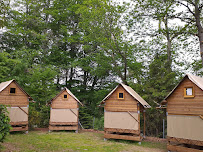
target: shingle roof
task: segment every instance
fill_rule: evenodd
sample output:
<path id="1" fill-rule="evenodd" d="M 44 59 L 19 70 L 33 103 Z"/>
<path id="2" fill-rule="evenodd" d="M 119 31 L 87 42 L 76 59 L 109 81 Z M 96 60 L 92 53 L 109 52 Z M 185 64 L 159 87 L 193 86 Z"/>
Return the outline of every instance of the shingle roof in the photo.
<path id="1" fill-rule="evenodd" d="M 83 105 L 72 93 L 69 89 L 65 87 L 62 91 L 49 101 L 50 103 L 55 99 L 62 93 L 65 91 L 70 95 L 79 103 L 83 106 Z"/>
<path id="2" fill-rule="evenodd" d="M 102 101 L 102 103 L 105 103 L 105 101 L 118 87 L 120 84 L 132 97 L 142 104 L 144 108 L 151 108 L 151 106 L 138 94 L 129 86 L 126 85 L 122 83 L 121 82 L 118 86 L 117 84 L 117 87 L 112 90 Z"/>

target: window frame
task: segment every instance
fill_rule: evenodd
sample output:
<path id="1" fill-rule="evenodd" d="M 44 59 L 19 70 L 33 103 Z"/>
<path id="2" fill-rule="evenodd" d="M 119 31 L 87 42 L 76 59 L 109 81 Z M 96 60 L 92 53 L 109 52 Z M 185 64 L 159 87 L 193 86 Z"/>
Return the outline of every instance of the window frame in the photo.
<path id="1" fill-rule="evenodd" d="M 186 86 L 188 87 L 184 87 L 184 98 L 194 98 L 195 94 L 194 87 L 192 86 Z M 188 95 L 186 94 L 187 88 L 192 88 L 192 95 Z"/>
<path id="2" fill-rule="evenodd" d="M 66 100 L 68 99 L 68 95 L 69 94 L 64 94 L 63 95 L 63 99 Z M 65 98 L 65 95 L 67 96 L 67 98 Z"/>
<path id="3" fill-rule="evenodd" d="M 17 89 L 13 87 L 10 87 L 9 90 L 9 94 L 11 95 L 15 95 L 17 91 Z M 11 93 L 11 89 L 15 89 L 15 93 Z"/>
<path id="4" fill-rule="evenodd" d="M 122 92 L 124 91 L 120 92 L 122 91 L 118 92 L 117 97 L 117 99 L 121 100 L 125 99 L 124 92 Z M 121 93 L 123 94 L 123 98 L 120 98 L 119 95 Z"/>

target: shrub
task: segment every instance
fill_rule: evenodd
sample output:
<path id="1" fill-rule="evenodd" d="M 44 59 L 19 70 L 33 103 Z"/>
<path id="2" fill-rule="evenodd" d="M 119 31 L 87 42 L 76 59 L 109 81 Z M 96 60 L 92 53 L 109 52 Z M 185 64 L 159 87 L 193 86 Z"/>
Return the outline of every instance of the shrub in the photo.
<path id="1" fill-rule="evenodd" d="M 35 106 L 35 104 L 30 104 L 29 111 L 29 126 L 31 129 L 35 127 L 33 126 L 42 127 L 47 127 L 49 126 L 49 122 L 50 108 L 49 106 L 42 105 L 41 107 L 37 109 Z"/>
<path id="2" fill-rule="evenodd" d="M 3 142 L 7 134 L 8 136 L 9 132 L 9 131 L 11 127 L 9 123 L 10 121 L 9 116 L 8 118 L 8 113 L 7 109 L 4 105 L 0 105 L 0 142 Z"/>
<path id="3" fill-rule="evenodd" d="M 90 115 L 89 109 L 86 108 L 88 107 L 83 106 L 85 107 L 81 107 L 79 111 L 79 120 L 84 128 L 87 129 L 91 129 L 93 125 L 93 120 L 92 122 L 93 118 L 91 114 Z"/>
<path id="4" fill-rule="evenodd" d="M 95 118 L 94 127 L 95 130 L 104 130 L 104 116 L 100 117 L 102 118 Z"/>

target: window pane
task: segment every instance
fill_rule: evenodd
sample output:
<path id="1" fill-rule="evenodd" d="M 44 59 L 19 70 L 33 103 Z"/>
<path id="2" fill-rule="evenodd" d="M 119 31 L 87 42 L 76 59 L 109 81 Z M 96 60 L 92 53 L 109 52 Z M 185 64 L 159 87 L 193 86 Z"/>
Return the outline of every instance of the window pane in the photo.
<path id="1" fill-rule="evenodd" d="M 15 93 L 15 88 L 10 88 L 10 93 Z"/>
<path id="2" fill-rule="evenodd" d="M 64 95 L 64 98 L 67 98 L 67 95 Z"/>
<path id="3" fill-rule="evenodd" d="M 192 88 L 187 88 L 186 91 L 186 95 L 193 95 Z"/>
<path id="4" fill-rule="evenodd" d="M 119 93 L 119 98 L 124 98 L 123 93 Z"/>

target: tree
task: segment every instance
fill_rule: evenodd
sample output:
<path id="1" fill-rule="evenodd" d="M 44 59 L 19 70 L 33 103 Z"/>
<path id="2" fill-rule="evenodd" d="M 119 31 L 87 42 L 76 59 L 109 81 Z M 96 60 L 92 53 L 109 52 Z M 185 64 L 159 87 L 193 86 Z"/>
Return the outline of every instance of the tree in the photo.
<path id="1" fill-rule="evenodd" d="M 0 29 L 6 26 L 7 20 L 8 11 L 10 6 L 10 0 L 3 0 L 5 1 L 1 1 L 0 4 Z"/>
<path id="2" fill-rule="evenodd" d="M 106 61 L 109 65 L 105 71 L 112 75 L 115 75 L 121 79 L 123 83 L 127 83 L 129 68 L 131 61 L 136 62 L 135 58 L 136 50 L 132 48 L 131 42 L 127 40 L 122 29 L 123 21 L 120 19 L 125 11 L 125 6 L 122 6 L 115 3 L 109 1 L 103 0 L 101 1 L 86 1 L 83 5 L 78 11 L 81 15 L 82 20 L 80 24 L 83 29 L 84 33 L 83 43 L 84 45 L 84 50 L 90 54 L 97 55 L 106 56 Z M 94 67 L 95 68 L 102 66 L 102 65 L 107 66 L 98 61 Z"/>
<path id="3" fill-rule="evenodd" d="M 186 9 L 182 11 L 176 14 L 175 13 L 175 18 L 179 18 L 183 22 L 189 26 L 190 26 L 191 31 L 190 34 L 195 35 L 198 37 L 199 41 L 200 48 L 200 52 L 202 63 L 202 67 L 203 65 L 203 24 L 202 26 L 203 22 L 202 20 L 203 16 L 203 2 L 200 0 L 174 0 L 174 3 L 178 5 L 179 7 L 183 7 Z"/>
<path id="4" fill-rule="evenodd" d="M 178 75 L 174 72 L 168 71 L 167 68 L 167 55 L 159 54 L 157 53 L 154 57 L 153 61 L 150 63 L 149 67 L 149 71 L 146 72 L 145 75 L 144 79 L 141 80 L 139 84 L 133 85 L 135 84 L 131 84 L 134 89 L 151 105 L 151 108 L 147 110 L 146 119 L 147 124 L 146 127 L 146 134 L 149 136 L 156 136 L 161 137 L 162 135 L 162 119 L 166 119 L 166 116 L 162 110 L 157 110 L 156 107 L 158 107 L 161 102 L 167 95 L 175 86 L 177 83 L 176 76 Z"/>
<path id="5" fill-rule="evenodd" d="M 152 58 L 158 51 L 162 50 L 163 52 L 161 53 L 167 54 L 167 65 L 169 66 L 165 67 L 170 71 L 172 71 L 172 68 L 177 65 L 181 63 L 179 59 L 177 63 L 177 55 L 179 51 L 180 50 L 184 48 L 181 46 L 185 46 L 186 41 L 184 41 L 185 37 L 189 36 L 189 28 L 187 24 L 178 24 L 182 21 L 178 20 L 179 21 L 175 20 L 174 16 L 178 8 L 174 5 L 174 1 L 172 0 L 166 1 L 158 0 L 154 1 L 150 0 L 145 0 L 147 1 L 136 1 L 134 7 L 134 8 L 129 19 L 129 23 L 131 27 L 132 30 L 136 28 L 140 28 L 140 30 L 135 30 L 135 36 L 139 38 L 136 39 L 140 40 L 145 41 L 145 47 L 150 49 L 146 49 L 146 56 L 152 55 Z M 146 42 L 151 42 L 149 43 Z"/>

